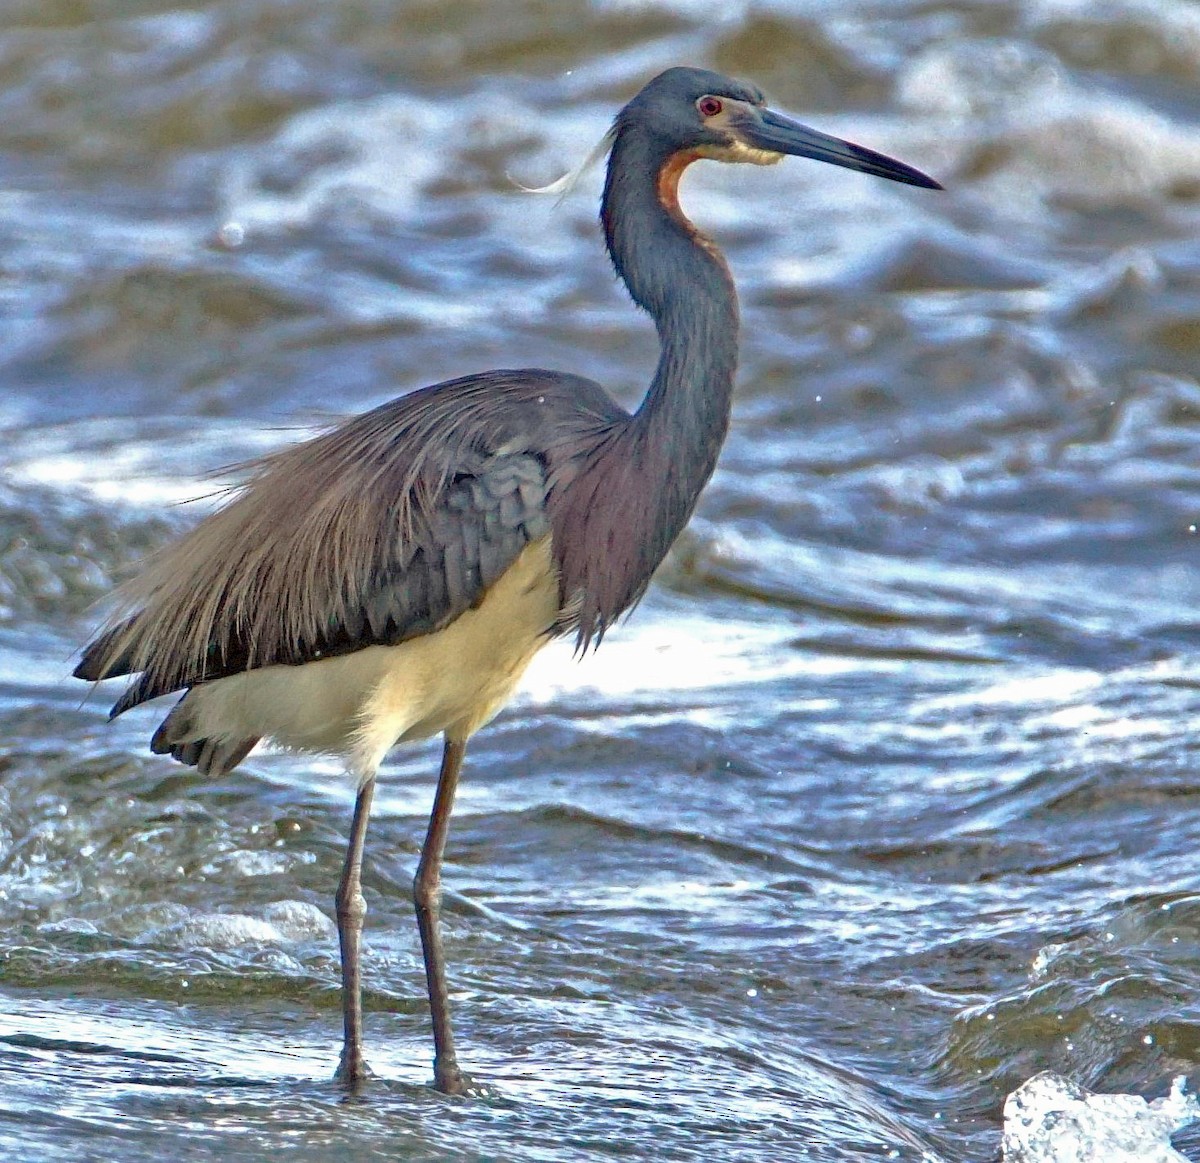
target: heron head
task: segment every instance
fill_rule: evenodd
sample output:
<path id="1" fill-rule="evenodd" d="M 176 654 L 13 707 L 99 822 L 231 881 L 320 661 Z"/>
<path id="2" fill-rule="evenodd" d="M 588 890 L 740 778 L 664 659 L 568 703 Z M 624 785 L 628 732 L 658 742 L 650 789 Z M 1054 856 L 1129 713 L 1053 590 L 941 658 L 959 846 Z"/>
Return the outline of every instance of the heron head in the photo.
<path id="1" fill-rule="evenodd" d="M 874 151 L 809 128 L 768 108 L 762 92 L 756 87 L 708 70 L 678 67 L 663 72 L 646 84 L 621 113 L 617 124 L 635 125 L 658 140 L 664 153 L 693 160 L 703 157 L 732 163 L 773 164 L 788 155 L 806 157 L 911 185 L 940 190 L 940 183 L 912 167 Z"/>

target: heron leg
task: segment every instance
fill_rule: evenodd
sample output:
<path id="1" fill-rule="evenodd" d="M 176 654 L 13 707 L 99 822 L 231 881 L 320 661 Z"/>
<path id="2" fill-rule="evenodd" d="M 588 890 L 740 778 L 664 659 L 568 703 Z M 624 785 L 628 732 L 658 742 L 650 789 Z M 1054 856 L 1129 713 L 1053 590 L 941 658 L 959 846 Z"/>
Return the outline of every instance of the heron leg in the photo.
<path id="1" fill-rule="evenodd" d="M 439 926 L 440 908 L 440 871 L 457 784 L 466 744 L 447 737 L 429 826 L 414 880 L 413 892 L 426 972 L 435 1048 L 434 1083 L 437 1089 L 448 1094 L 466 1094 L 470 1085 L 457 1063 L 452 1030 L 444 958 Z"/>
<path id="2" fill-rule="evenodd" d="M 371 1075 L 363 1054 L 360 956 L 360 941 L 366 907 L 361 888 L 361 870 L 367 825 L 376 781 L 373 775 L 363 783 L 357 796 L 345 862 L 336 897 L 336 915 L 341 956 L 344 1035 L 343 1050 L 335 1078 L 353 1092 Z"/>

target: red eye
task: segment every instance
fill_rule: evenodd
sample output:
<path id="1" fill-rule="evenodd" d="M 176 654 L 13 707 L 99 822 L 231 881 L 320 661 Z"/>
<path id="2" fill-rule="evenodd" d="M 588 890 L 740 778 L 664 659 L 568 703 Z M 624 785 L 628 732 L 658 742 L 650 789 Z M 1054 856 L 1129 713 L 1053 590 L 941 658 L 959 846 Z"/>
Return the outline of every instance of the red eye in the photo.
<path id="1" fill-rule="evenodd" d="M 698 111 L 705 117 L 712 117 L 720 113 L 723 108 L 723 104 L 720 99 L 711 96 L 707 96 L 700 99 L 697 104 Z"/>

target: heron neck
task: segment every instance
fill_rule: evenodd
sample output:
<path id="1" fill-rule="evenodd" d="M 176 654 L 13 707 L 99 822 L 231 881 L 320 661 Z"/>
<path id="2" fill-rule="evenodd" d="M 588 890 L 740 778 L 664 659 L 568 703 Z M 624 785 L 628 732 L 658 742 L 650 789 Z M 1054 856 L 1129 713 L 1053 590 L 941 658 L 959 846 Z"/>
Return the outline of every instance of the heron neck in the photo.
<path id="1" fill-rule="evenodd" d="M 728 267 L 714 245 L 685 218 L 675 195 L 679 178 L 696 155 L 666 153 L 638 135 L 619 133 L 611 154 L 601 215 L 610 257 L 636 303 L 652 315 L 662 347 L 652 383 L 632 422 L 634 430 L 648 442 L 651 450 L 671 451 L 667 477 L 686 494 L 686 513 L 713 469 L 728 427 L 737 354 L 738 310 L 736 295 Z"/>
<path id="2" fill-rule="evenodd" d="M 580 649 L 600 640 L 606 628 L 638 599 L 691 514 L 701 490 L 711 474 L 728 427 L 737 342 L 738 312 L 732 281 L 720 254 L 685 219 L 674 195 L 680 175 L 692 159 L 655 148 L 638 130 L 619 126 L 610 159 L 601 215 L 610 257 L 635 301 L 654 318 L 662 352 L 650 387 L 637 413 L 599 425 L 575 466 L 575 475 L 554 494 L 552 519 L 563 609 L 573 611 Z"/>

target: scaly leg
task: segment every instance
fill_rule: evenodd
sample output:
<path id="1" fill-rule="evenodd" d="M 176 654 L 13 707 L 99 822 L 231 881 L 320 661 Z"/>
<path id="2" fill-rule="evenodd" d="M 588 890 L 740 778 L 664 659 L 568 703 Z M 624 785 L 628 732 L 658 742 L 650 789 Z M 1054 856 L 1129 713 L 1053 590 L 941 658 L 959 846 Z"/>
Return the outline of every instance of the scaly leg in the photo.
<path id="1" fill-rule="evenodd" d="M 352 1091 L 358 1090 L 370 1074 L 363 1055 L 360 955 L 360 940 L 366 908 L 361 889 L 361 869 L 366 832 L 375 783 L 373 775 L 362 784 L 357 797 L 346 858 L 336 898 L 336 913 L 341 955 L 344 1044 L 335 1079 Z"/>
<path id="2" fill-rule="evenodd" d="M 439 928 L 440 902 L 440 870 L 455 793 L 466 744 L 447 737 L 429 827 L 414 881 L 413 893 L 425 964 L 435 1047 L 434 1086 L 443 1093 L 459 1095 L 467 1093 L 469 1083 L 458 1066 L 452 1033 L 444 957 Z"/>

